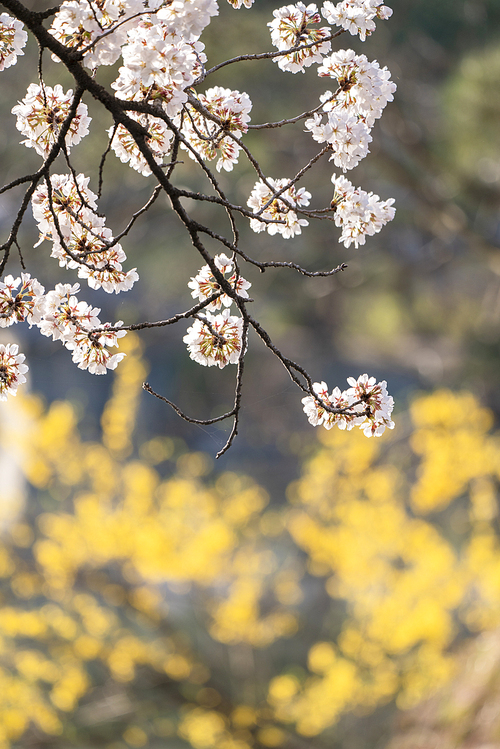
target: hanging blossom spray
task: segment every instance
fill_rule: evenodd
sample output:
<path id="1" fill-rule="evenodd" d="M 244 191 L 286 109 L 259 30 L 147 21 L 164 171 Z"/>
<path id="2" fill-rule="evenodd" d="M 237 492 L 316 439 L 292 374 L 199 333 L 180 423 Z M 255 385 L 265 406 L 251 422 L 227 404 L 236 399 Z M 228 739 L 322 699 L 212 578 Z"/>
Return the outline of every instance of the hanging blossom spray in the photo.
<path id="1" fill-rule="evenodd" d="M 243 277 L 241 267 L 290 268 L 307 277 L 332 275 L 347 267 L 343 263 L 330 271 L 312 272 L 294 262 L 253 259 L 241 244 L 237 223 L 241 216 L 254 232 L 290 239 L 302 233 L 312 220 L 329 219 L 340 231 L 339 241 L 345 248 L 358 247 L 395 217 L 394 201 L 356 187 L 344 176 L 369 153 L 371 131 L 396 89 L 386 68 L 351 49 L 332 50 L 332 43 L 345 33 L 364 41 L 393 11 L 378 0 L 346 0 L 305 5 L 301 2 L 277 8 L 268 24 L 273 51 L 230 59 L 209 69 L 201 34 L 219 11 L 217 0 L 101 0 L 66 0 L 58 7 L 41 13 L 31 11 L 15 0 L 3 0 L 9 13 L 0 14 L 0 72 L 17 63 L 31 31 L 40 48 L 39 82 L 30 84 L 25 96 L 11 109 L 25 145 L 43 159 L 41 168 L 4 186 L 3 193 L 25 182 L 29 187 L 16 215 L 9 237 L 0 251 L 0 328 L 24 321 L 68 349 L 76 366 L 101 375 L 116 367 L 125 354 L 112 352 L 127 330 L 165 326 L 192 319 L 184 339 L 190 357 L 203 366 L 223 368 L 232 363 L 237 369 L 233 408 L 221 416 L 203 420 L 191 418 L 145 383 L 144 388 L 173 407 L 182 418 L 205 425 L 232 418 L 233 429 L 220 455 L 229 447 L 237 431 L 242 397 L 243 367 L 251 328 L 280 361 L 303 394 L 302 403 L 310 424 L 349 430 L 358 425 L 368 437 L 392 427 L 393 400 L 387 393 L 386 384 L 366 375 L 348 379 L 348 390 L 329 389 L 325 382 L 314 382 L 302 367 L 285 356 L 248 309 L 250 282 Z M 149 210 L 162 191 L 186 229 L 193 247 L 203 258 L 203 267 L 188 283 L 195 306 L 166 320 L 128 325 L 100 321 L 100 310 L 79 298 L 81 288 L 74 275 L 93 289 L 118 294 L 130 290 L 138 280 L 137 268 L 129 269 L 122 242 L 134 224 Z M 285 73 L 311 72 L 326 80 L 327 88 L 314 108 L 276 123 L 251 123 L 252 102 L 246 92 L 204 83 L 220 68 L 249 60 L 272 61 Z M 266 176 L 246 143 L 246 133 L 297 124 L 322 149 L 291 178 Z M 110 153 L 153 183 L 151 197 L 131 217 L 123 231 L 115 235 L 97 205 L 103 189 L 105 160 Z M 49 243 L 51 256 L 74 277 L 48 290 L 27 272 L 3 275 L 13 247 L 17 248 L 26 269 L 17 234 L 29 203 L 40 234 L 36 247 Z M 98 195 L 89 188 L 89 178 L 72 166 L 72 152 L 89 132 L 91 120 L 83 95 L 91 96 L 112 118 L 107 147 L 100 158 Z M 15 395 L 28 368 L 15 343 L 0 346 L 0 399 Z M 333 162 L 333 198 L 326 208 L 312 207 L 313 195 L 298 183 L 324 157 Z M 232 173 L 243 156 L 256 172 L 256 182 L 244 205 L 227 197 L 218 180 L 218 172 Z M 188 207 L 195 202 L 210 203 L 224 210 L 232 230 L 227 237 L 191 218 Z M 47 86 L 42 77 L 48 53 L 54 65 L 64 65 L 74 77 L 75 87 Z M 207 194 L 183 188 L 183 153 L 211 185 Z M 98 82 L 100 67 L 117 65 L 116 77 L 108 90 Z M 203 242 L 207 235 L 222 245 L 223 251 L 212 255 Z M 235 9 L 250 8 L 254 0 L 228 0 Z"/>

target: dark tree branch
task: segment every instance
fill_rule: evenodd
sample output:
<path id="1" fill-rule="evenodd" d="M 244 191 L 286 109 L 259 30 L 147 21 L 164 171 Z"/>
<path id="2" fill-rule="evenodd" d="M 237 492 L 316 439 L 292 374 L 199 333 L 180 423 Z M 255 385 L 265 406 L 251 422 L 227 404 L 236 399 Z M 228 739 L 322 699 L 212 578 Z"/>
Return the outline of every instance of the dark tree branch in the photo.
<path id="1" fill-rule="evenodd" d="M 328 277 L 347 269 L 345 262 L 327 271 L 310 271 L 295 262 L 255 260 L 239 247 L 240 241 L 236 215 L 258 220 L 265 224 L 284 224 L 285 220 L 264 218 L 265 211 L 276 201 L 281 212 L 292 211 L 315 219 L 334 220 L 335 206 L 313 209 L 300 208 L 284 196 L 332 147 L 327 144 L 281 188 L 275 190 L 245 142 L 232 131 L 272 129 L 299 122 L 321 110 L 323 103 L 308 111 L 281 121 L 251 125 L 237 129 L 207 109 L 197 97 L 194 87 L 222 68 L 241 61 L 271 60 L 319 46 L 344 34 L 343 28 L 323 39 L 307 44 L 298 43 L 288 50 L 238 56 L 205 70 L 200 60 L 202 73 L 193 86 L 185 90 L 189 98 L 177 122 L 168 116 L 158 101 L 154 99 L 152 89 L 146 92 L 142 101 L 123 100 L 112 94 L 83 67 L 84 57 L 118 28 L 133 19 L 122 19 L 106 30 L 81 49 L 65 47 L 45 28 L 43 21 L 56 14 L 58 6 L 42 12 L 29 11 L 19 0 L 2 0 L 2 5 L 24 24 L 37 40 L 40 51 L 39 62 L 40 84 L 45 96 L 42 68 L 43 52 L 48 51 L 61 61 L 75 81 L 75 92 L 70 109 L 57 138 L 42 166 L 37 172 L 15 179 L 0 189 L 0 194 L 26 183 L 28 187 L 13 222 L 9 237 L 0 248 L 4 253 L 0 268 L 0 276 L 6 267 L 12 245 L 18 248 L 23 268 L 24 264 L 17 236 L 28 205 L 38 184 L 44 179 L 47 185 L 49 208 L 59 243 L 70 259 L 81 265 L 95 269 L 89 258 L 109 250 L 128 234 L 138 219 L 147 213 L 163 191 L 188 235 L 192 246 L 208 266 L 218 288 L 217 292 L 183 312 L 166 319 L 123 326 L 103 326 L 87 332 L 97 340 L 100 334 L 165 327 L 186 319 L 196 318 L 224 345 L 227 341 L 201 312 L 224 293 L 234 301 L 243 319 L 241 343 L 236 372 L 233 409 L 213 419 L 196 419 L 189 416 L 167 398 L 155 392 L 147 382 L 143 386 L 145 390 L 170 406 L 184 420 L 193 424 L 210 425 L 228 419 L 234 419 L 227 441 L 216 457 L 222 456 L 231 446 L 239 430 L 245 358 L 250 327 L 282 364 L 293 382 L 302 392 L 313 396 L 320 406 L 331 413 L 354 415 L 349 409 L 336 409 L 323 402 L 314 391 L 312 379 L 303 367 L 283 354 L 260 323 L 248 311 L 247 305 L 254 300 L 238 296 L 237 282 L 241 277 L 240 262 L 245 262 L 264 272 L 269 268 L 289 268 L 306 277 Z M 105 162 L 118 128 L 124 126 L 157 182 L 147 201 L 132 216 L 123 230 L 112 241 L 102 237 L 78 215 L 87 203 L 78 184 L 77 175 L 68 156 L 65 139 L 77 112 L 78 105 L 86 92 L 110 114 L 113 124 L 112 135 L 100 159 L 98 197 L 102 194 Z M 226 138 L 231 139 L 243 152 L 259 178 L 272 195 L 256 213 L 232 202 L 227 198 L 218 178 L 182 131 L 187 117 L 197 137 L 218 149 Z M 102 249 L 89 249 L 76 254 L 70 250 L 65 240 L 54 203 L 50 172 L 51 166 L 60 152 L 64 155 L 82 205 L 76 212 L 66 205 L 67 213 L 102 245 Z M 174 185 L 172 179 L 177 165 L 180 146 L 185 149 L 207 178 L 212 194 L 205 194 Z M 200 203 L 211 203 L 225 209 L 232 235 L 231 239 L 192 218 L 183 203 L 185 199 Z M 173 134 L 168 163 L 158 164 L 148 142 L 152 135 L 148 130 L 150 118 L 160 119 Z M 204 234 L 232 253 L 234 268 L 233 284 L 228 282 L 202 240 Z M 93 0 L 89 0 L 95 20 L 100 26 Z M 203 127 L 197 121 L 194 112 L 201 114 Z M 352 409 L 364 403 L 360 401 L 348 407 Z M 332 99 L 343 89 L 338 88 Z"/>

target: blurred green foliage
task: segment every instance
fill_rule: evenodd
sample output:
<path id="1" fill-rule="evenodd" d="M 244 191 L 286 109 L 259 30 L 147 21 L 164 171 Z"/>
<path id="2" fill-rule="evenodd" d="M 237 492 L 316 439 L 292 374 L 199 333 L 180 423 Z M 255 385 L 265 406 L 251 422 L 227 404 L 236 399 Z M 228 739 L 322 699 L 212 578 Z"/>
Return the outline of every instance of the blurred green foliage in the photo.
<path id="1" fill-rule="evenodd" d="M 456 172 L 466 180 L 495 185 L 500 179 L 500 99 L 497 94 L 500 75 L 500 44 L 467 55 L 461 62 L 456 72 L 451 78 L 445 87 L 444 112 L 447 128 L 445 146 L 447 150 L 451 170 Z"/>

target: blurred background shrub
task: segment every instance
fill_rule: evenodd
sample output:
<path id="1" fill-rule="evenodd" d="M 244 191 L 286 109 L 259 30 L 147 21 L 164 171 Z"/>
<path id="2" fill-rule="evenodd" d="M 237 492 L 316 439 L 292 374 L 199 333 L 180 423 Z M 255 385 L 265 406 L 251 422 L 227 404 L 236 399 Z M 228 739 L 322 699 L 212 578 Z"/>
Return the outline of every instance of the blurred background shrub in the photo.
<path id="1" fill-rule="evenodd" d="M 147 371 L 139 340 L 131 333 L 123 342 L 127 357 L 115 373 L 112 393 L 102 412 L 100 440 L 81 439 L 76 408 L 64 400 L 45 406 L 37 395 L 9 400 L 1 436 L 3 453 L 18 470 L 17 498 L 2 481 L 4 533 L 0 550 L 0 746 L 98 747 L 191 746 L 195 749 L 247 749 L 265 747 L 346 747 L 399 746 L 393 732 L 394 718 L 435 695 L 460 712 L 460 721 L 477 721 L 478 704 L 496 694 L 484 686 L 484 675 L 497 669 L 500 619 L 500 546 L 497 499 L 500 474 L 500 433 L 492 431 L 493 416 L 471 393 L 441 390 L 414 398 L 409 412 L 400 414 L 398 429 L 375 441 L 355 432 L 323 431 L 315 445 L 295 434 L 293 449 L 300 464 L 300 476 L 288 485 L 286 502 L 240 472 L 216 472 L 206 453 L 188 451 L 181 441 L 156 435 L 138 443 L 133 434 L 141 385 Z M 475 670 L 468 659 L 467 689 L 477 696 L 454 706 L 453 680 L 460 679 L 465 643 L 485 632 L 479 654 L 486 666 Z"/>

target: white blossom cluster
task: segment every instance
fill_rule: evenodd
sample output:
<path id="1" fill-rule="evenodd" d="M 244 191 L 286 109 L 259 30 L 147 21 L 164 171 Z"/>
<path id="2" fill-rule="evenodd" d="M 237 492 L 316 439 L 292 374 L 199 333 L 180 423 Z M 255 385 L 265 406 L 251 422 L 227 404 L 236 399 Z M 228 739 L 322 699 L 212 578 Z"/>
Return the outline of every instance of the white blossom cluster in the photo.
<path id="1" fill-rule="evenodd" d="M 353 50 L 342 50 L 326 55 L 330 50 L 330 28 L 313 29 L 310 25 L 320 23 L 320 15 L 316 5 L 299 2 L 274 11 L 274 20 L 268 24 L 273 44 L 284 51 L 319 41 L 315 46 L 293 52 L 274 58 L 282 69 L 294 73 L 318 62 L 318 75 L 336 80 L 337 91 L 327 91 L 320 97 L 322 112 L 315 112 L 304 124 L 316 142 L 329 144 L 333 164 L 344 171 L 355 168 L 367 154 L 372 140 L 371 129 L 396 90 L 387 68 L 381 68 L 377 61 L 369 62 L 365 55 L 356 55 Z M 341 209 L 336 213 L 335 222 L 344 229 L 340 240 L 346 246 L 364 244 L 366 234 L 373 234 L 394 217 L 393 201 L 380 202 L 378 197 L 357 190 L 356 200 L 343 200 Z M 267 205 L 273 195 L 261 179 L 254 188 L 247 204 L 264 219 L 280 222 L 266 224 L 256 219 L 250 219 L 251 228 L 258 233 L 267 229 L 270 234 L 281 233 L 286 239 L 301 233 L 301 226 L 306 226 L 308 222 L 297 217 L 293 196 L 284 193 L 285 202 L 278 199 Z M 360 35 L 362 40 L 375 29 L 374 18 L 387 19 L 393 12 L 376 0 L 345 0 L 335 6 L 330 2 L 324 2 L 321 13 L 328 22 Z M 280 189 L 287 181 L 278 180 Z M 274 180 L 267 179 L 268 183 L 274 185 Z M 334 196 L 332 207 L 337 207 Z"/>
<path id="2" fill-rule="evenodd" d="M 243 4 L 246 8 L 250 8 L 253 4 L 254 0 L 228 0 L 228 1 L 235 9 L 239 9 Z"/>
<path id="3" fill-rule="evenodd" d="M 326 115 L 326 121 L 319 112 L 304 123 L 315 140 L 321 143 L 326 142 L 331 145 L 334 164 L 345 171 L 353 168 L 368 154 L 368 146 L 371 140 L 370 130 L 376 119 L 380 118 L 387 103 L 392 100 L 396 85 L 390 81 L 390 74 L 386 67 L 381 69 L 377 61 L 369 62 L 365 55 L 356 55 L 353 50 L 344 50 L 332 54 L 324 59 L 322 64 L 318 69 L 318 76 L 336 79 L 339 87 L 337 92 L 326 91 L 320 98 L 323 103 L 323 111 Z"/>
<path id="4" fill-rule="evenodd" d="M 247 130 L 247 124 L 250 119 L 249 114 L 252 104 L 247 94 L 216 86 L 207 90 L 204 94 L 199 94 L 198 101 L 201 107 L 217 119 L 213 120 L 192 106 L 188 107 L 188 114 L 184 121 L 183 131 L 189 143 L 199 156 L 207 160 L 211 160 L 219 156 L 216 166 L 217 172 L 223 168 L 227 171 L 232 171 L 234 165 L 237 161 L 241 148 L 232 136 L 239 137 Z M 192 158 L 196 158 L 192 150 L 188 149 L 182 144 Z"/>
<path id="5" fill-rule="evenodd" d="M 302 227 L 309 225 L 307 220 L 298 218 L 295 208 L 309 205 L 311 194 L 303 188 L 296 190 L 294 185 L 290 185 L 286 190 L 282 191 L 290 182 L 285 178 L 277 179 L 267 178 L 268 186 L 260 179 L 256 184 L 246 204 L 261 218 L 250 219 L 250 226 L 257 233 L 267 230 L 270 235 L 281 234 L 285 239 L 301 234 Z M 279 198 L 274 198 L 277 192 L 281 192 Z"/>
<path id="6" fill-rule="evenodd" d="M 145 12 L 145 3 L 141 0 L 104 0 L 98 3 L 91 2 L 87 0 L 65 0 L 54 18 L 50 31 L 55 38 L 67 47 L 81 50 L 93 45 L 85 55 L 85 64 L 92 69 L 102 65 L 111 65 L 116 62 L 121 53 L 121 47 L 125 42 L 127 35 L 127 31 L 133 24 L 133 20 L 139 14 Z M 116 28 L 112 33 L 106 33 Z"/>
<path id="7" fill-rule="evenodd" d="M 81 369 L 87 369 L 92 374 L 105 374 L 108 369 L 115 369 L 117 365 L 124 357 L 124 353 L 111 354 L 107 348 L 118 346 L 118 339 L 126 335 L 125 331 L 105 330 L 112 326 L 108 323 L 102 324 L 98 317 L 100 309 L 91 307 L 85 301 L 78 301 L 76 295 L 80 288 L 78 283 L 73 285 L 67 284 L 57 284 L 54 290 L 47 293 L 45 300 L 46 306 L 42 321 L 38 324 L 42 335 L 51 336 L 53 340 L 60 340 L 66 348 L 72 352 L 72 360 Z M 119 321 L 113 327 L 120 327 L 123 322 Z"/>
<path id="8" fill-rule="evenodd" d="M 327 22 L 341 27 L 353 35 L 358 35 L 363 42 L 375 29 L 375 18 L 386 20 L 392 16 L 392 9 L 387 6 L 383 5 L 382 0 L 343 0 L 335 5 L 330 0 L 326 0 L 322 9 L 322 13 Z"/>
<path id="9" fill-rule="evenodd" d="M 0 327 L 5 328 L 15 323 L 26 321 L 30 327 L 34 324 L 38 325 L 42 320 L 44 309 L 43 295 L 44 287 L 27 273 L 23 273 L 21 277 L 15 278 L 11 275 L 6 276 L 3 282 L 0 281 Z"/>
<path id="10" fill-rule="evenodd" d="M 322 114 L 315 113 L 312 118 L 305 122 L 306 128 L 311 132 L 313 139 L 320 143 L 328 142 L 333 150 L 330 158 L 337 167 L 341 168 L 345 171 L 354 168 L 368 153 L 368 147 L 372 139 L 369 128 L 365 122 L 354 114 L 344 110 L 339 111 L 331 110 L 328 115 L 326 122 L 322 119 Z"/>
<path id="11" fill-rule="evenodd" d="M 213 275 L 209 265 L 204 265 L 195 277 L 192 277 L 188 284 L 188 288 L 192 289 L 191 296 L 203 301 L 213 295 L 220 292 L 221 288 L 218 282 Z M 252 285 L 235 271 L 235 263 L 224 254 L 220 254 L 214 257 L 214 263 L 223 276 L 229 276 L 226 280 L 241 298 L 248 299 L 247 289 Z M 219 297 L 206 306 L 207 311 L 213 312 L 221 309 L 222 305 L 229 308 L 233 302 L 232 298 L 225 293 L 221 293 Z"/>
<path id="12" fill-rule="evenodd" d="M 228 364 L 237 364 L 242 351 L 243 318 L 230 315 L 229 309 L 225 309 L 221 314 L 215 315 L 208 312 L 201 319 L 196 319 L 194 323 L 188 330 L 183 339 L 187 346 L 191 359 L 204 366 L 217 366 L 222 369 Z"/>
<path id="13" fill-rule="evenodd" d="M 335 207 L 335 224 L 343 229 L 339 240 L 347 249 L 352 243 L 356 247 L 365 244 L 366 236 L 371 236 L 380 231 L 384 225 L 394 218 L 395 213 L 394 202 L 392 198 L 385 201 L 380 201 L 379 196 L 354 187 L 351 182 L 342 176 L 337 177 L 334 173 L 332 180 L 334 187 L 334 198 L 332 202 Z"/>
<path id="14" fill-rule="evenodd" d="M 296 47 L 304 47 L 285 55 L 274 58 L 280 69 L 294 73 L 299 72 L 305 72 L 304 68 L 314 63 L 323 61 L 322 55 L 330 51 L 331 45 L 329 41 L 321 41 L 330 35 L 330 27 L 311 28 L 311 24 L 318 24 L 322 19 L 315 4 L 305 6 L 301 1 L 295 5 L 288 5 L 273 11 L 274 21 L 268 23 L 271 33 L 271 41 L 281 52 Z M 307 47 L 308 44 L 322 42 L 312 47 Z"/>
<path id="15" fill-rule="evenodd" d="M 203 31 L 210 24 L 210 19 L 218 14 L 218 5 L 217 0 L 174 0 L 166 2 L 156 0 L 156 6 L 160 5 L 160 9 L 157 14 L 158 18 L 162 21 L 170 25 L 176 34 L 190 42 L 197 41 Z M 249 7 L 247 3 L 244 4 Z"/>
<path id="16" fill-rule="evenodd" d="M 4 12 L 0 16 L 0 72 L 17 63 L 17 57 L 24 54 L 23 49 L 26 44 L 28 36 L 24 30 L 21 22 L 11 17 Z"/>
<path id="17" fill-rule="evenodd" d="M 351 387 L 342 392 L 337 386 L 329 395 L 327 383 L 323 382 L 312 384 L 315 396 L 309 395 L 302 399 L 303 409 L 307 416 L 309 423 L 315 426 L 323 425 L 328 431 L 335 425 L 342 430 L 350 430 L 358 425 L 367 437 L 382 435 L 386 428 L 393 429 L 394 423 L 391 418 L 394 403 L 392 397 L 388 395 L 385 381 L 377 383 L 375 378 L 364 374 L 356 379 L 351 377 L 346 380 Z M 336 410 L 336 412 L 329 411 L 328 407 Z"/>
<path id="18" fill-rule="evenodd" d="M 53 242 L 51 256 L 59 260 L 59 266 L 77 270 L 79 278 L 85 278 L 89 286 L 94 289 L 102 288 L 109 293 L 129 290 L 139 278 L 135 268 L 127 272 L 123 270 L 122 264 L 126 259 L 126 255 L 119 243 L 115 243 L 110 229 L 105 226 L 105 218 L 97 213 L 96 195 L 88 188 L 89 179 L 80 173 L 75 181 L 72 175 L 52 175 L 50 181 L 50 196 L 48 183 L 42 183 L 35 191 L 32 198 L 32 209 L 40 234 L 40 240 L 37 245 L 45 239 Z"/>
<path id="19" fill-rule="evenodd" d="M 111 148 L 122 163 L 128 163 L 134 169 L 144 176 L 148 176 L 152 174 L 150 166 L 141 152 L 131 134 L 123 125 L 119 123 L 117 127 L 111 127 L 108 131 L 111 141 Z M 147 115 L 138 115 L 130 112 L 130 118 L 137 121 L 147 129 L 149 134 L 147 143 L 157 164 L 162 164 L 170 149 L 173 136 L 172 130 L 160 119 Z"/>
<path id="20" fill-rule="evenodd" d="M 183 339 L 187 346 L 191 358 L 204 366 L 216 366 L 222 368 L 231 363 L 237 364 L 242 351 L 243 318 L 229 314 L 229 308 L 234 300 L 228 295 L 222 292 L 219 297 L 206 306 L 206 312 L 197 319 L 189 329 Z M 223 253 L 214 257 L 215 266 L 226 279 L 228 283 L 241 299 L 248 299 L 247 289 L 252 285 L 240 276 L 234 262 Z M 192 291 L 192 297 L 204 301 L 214 294 L 221 292 L 221 287 L 207 264 L 189 281 L 188 286 Z M 211 313 L 220 310 L 223 304 L 225 308 L 221 314 L 215 315 Z"/>
<path id="21" fill-rule="evenodd" d="M 0 344 L 0 401 L 6 401 L 8 394 L 16 396 L 18 385 L 26 382 L 25 374 L 28 370 L 28 366 L 24 364 L 25 354 L 18 354 L 18 344 Z"/>
<path id="22" fill-rule="evenodd" d="M 345 171 L 353 168 L 368 154 L 368 146 L 371 141 L 370 129 L 380 116 L 387 103 L 392 100 L 396 86 L 390 79 L 390 74 L 386 67 L 381 69 L 377 61 L 369 62 L 365 55 L 356 55 L 353 50 L 343 50 L 323 59 L 323 63 L 318 69 L 318 76 L 336 79 L 339 87 L 337 92 L 326 91 L 320 98 L 323 103 L 323 111 L 326 115 L 326 121 L 319 112 L 304 123 L 315 140 L 321 143 L 327 142 L 331 145 L 334 164 Z"/>
<path id="23" fill-rule="evenodd" d="M 337 80 L 340 91 L 334 95 L 328 90 L 321 98 L 324 112 L 343 109 L 362 119 L 368 127 L 372 127 L 377 119 L 381 117 L 383 110 L 388 102 L 392 101 L 396 86 L 390 79 L 390 73 L 386 67 L 381 69 L 377 61 L 369 62 L 365 55 L 356 55 L 354 51 L 350 49 L 336 52 L 325 58 L 318 70 L 319 77 L 329 77 Z"/>
<path id="24" fill-rule="evenodd" d="M 200 71 L 200 63 L 207 62 L 203 50 L 204 45 L 196 40 L 189 43 L 188 39 L 194 34 L 187 32 L 187 37 L 182 35 L 182 30 L 176 29 L 173 19 L 169 25 L 162 21 L 156 16 L 149 15 L 142 18 L 127 37 L 127 42 L 122 49 L 123 65 L 119 70 L 119 76 L 111 85 L 116 90 L 118 98 L 133 101 L 149 100 L 161 104 L 164 111 L 170 117 L 177 115 L 188 98 L 185 91 L 195 80 Z M 177 5 L 173 2 L 168 13 L 173 14 Z"/>
<path id="25" fill-rule="evenodd" d="M 23 273 L 21 277 L 15 278 L 11 275 L 6 276 L 4 282 L 0 281 L 0 327 L 8 327 L 15 323 L 26 321 L 30 327 L 35 324 L 44 336 L 52 336 L 52 340 L 61 340 L 64 346 L 73 352 L 72 359 L 82 369 L 88 369 L 91 374 L 104 374 L 109 369 L 114 369 L 125 354 L 121 353 L 111 355 L 107 347 L 118 345 L 117 339 L 125 335 L 125 331 L 105 330 L 111 326 L 107 323 L 102 324 L 98 317 L 100 310 L 89 306 L 86 302 L 77 300 L 76 295 L 80 288 L 79 284 L 57 284 L 54 290 L 45 293 L 44 287 L 27 273 Z M 12 350 L 6 352 L 11 358 L 11 370 L 1 369 L 8 366 L 2 359 L 2 351 L 0 346 L 0 401 L 4 392 L 15 392 L 14 383 L 26 381 L 13 376 L 17 373 L 22 375 L 27 369 L 23 355 L 12 356 Z M 17 364 L 25 368 L 16 371 Z M 119 327 L 123 323 L 119 322 L 113 327 Z"/>
<path id="26" fill-rule="evenodd" d="M 62 126 L 68 116 L 73 98 L 73 93 L 71 89 L 65 93 L 59 84 L 53 87 L 30 84 L 25 98 L 11 109 L 17 117 L 16 127 L 27 139 L 21 142 L 29 148 L 34 148 L 38 154 L 45 158 L 59 137 Z M 87 105 L 79 103 L 65 138 L 65 145 L 68 151 L 82 139 L 89 131 L 88 126 L 91 120 L 88 114 Z"/>

